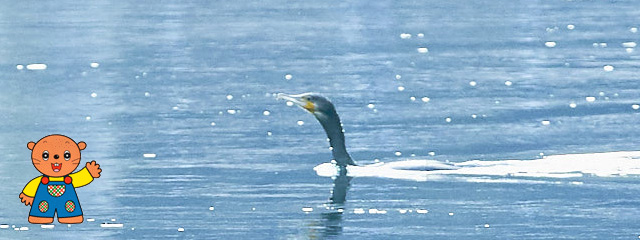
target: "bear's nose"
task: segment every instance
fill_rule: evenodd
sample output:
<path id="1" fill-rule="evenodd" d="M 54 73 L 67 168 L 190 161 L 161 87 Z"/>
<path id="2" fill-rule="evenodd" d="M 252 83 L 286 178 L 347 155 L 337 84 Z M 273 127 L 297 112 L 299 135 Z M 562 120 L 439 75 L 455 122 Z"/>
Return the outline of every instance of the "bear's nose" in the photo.
<path id="1" fill-rule="evenodd" d="M 55 154 L 54 157 L 54 159 L 59 159 L 59 155 Z"/>

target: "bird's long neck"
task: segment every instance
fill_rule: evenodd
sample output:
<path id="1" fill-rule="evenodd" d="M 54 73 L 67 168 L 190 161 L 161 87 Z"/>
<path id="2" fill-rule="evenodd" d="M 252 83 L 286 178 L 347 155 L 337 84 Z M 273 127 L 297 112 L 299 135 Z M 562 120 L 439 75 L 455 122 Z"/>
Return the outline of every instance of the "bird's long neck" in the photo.
<path id="1" fill-rule="evenodd" d="M 334 109 L 330 114 L 332 116 L 316 116 L 319 121 L 323 127 L 330 141 L 330 144 L 333 156 L 339 166 L 355 165 L 354 161 L 351 158 L 346 149 L 345 143 L 345 139 L 340 119 L 337 113 Z"/>

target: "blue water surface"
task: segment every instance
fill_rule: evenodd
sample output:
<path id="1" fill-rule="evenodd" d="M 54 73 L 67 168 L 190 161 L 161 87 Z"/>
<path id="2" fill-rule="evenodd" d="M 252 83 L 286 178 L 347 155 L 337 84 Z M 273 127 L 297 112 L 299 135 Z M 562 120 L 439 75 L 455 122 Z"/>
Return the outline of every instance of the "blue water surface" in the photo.
<path id="1" fill-rule="evenodd" d="M 333 100 L 344 124 L 348 150 L 360 164 L 416 159 L 461 162 L 471 160 L 536 159 L 544 155 L 640 150 L 640 111 L 633 106 L 640 103 L 640 50 L 629 44 L 640 41 L 640 11 L 635 0 L 595 1 L 586 0 L 512 1 L 146 1 L 139 2 L 103 0 L 99 1 L 21 1 L 0 5 L 0 203 L 0 222 L 10 228 L 0 230 L 0 239 L 161 239 L 166 238 L 239 239 L 637 239 L 640 234 L 640 178 L 632 176 L 559 179 L 525 182 L 431 181 L 421 182 L 381 178 L 353 178 L 341 214 L 328 201 L 334 181 L 317 175 L 312 168 L 331 159 L 325 134 L 313 116 L 275 99 L 274 93 L 317 92 Z M 39 175 L 31 163 L 26 143 L 56 132 L 87 143 L 82 161 L 96 160 L 103 169 L 102 177 L 77 191 L 86 217 L 96 221 L 71 226 L 55 223 L 54 230 L 27 223 L 28 210 L 17 196 L 28 181 Z M 46 70 L 28 70 L 28 64 L 46 63 Z M 122 228 L 101 228 L 103 222 L 124 224 Z M 30 229 L 15 232 L 13 225 Z"/>

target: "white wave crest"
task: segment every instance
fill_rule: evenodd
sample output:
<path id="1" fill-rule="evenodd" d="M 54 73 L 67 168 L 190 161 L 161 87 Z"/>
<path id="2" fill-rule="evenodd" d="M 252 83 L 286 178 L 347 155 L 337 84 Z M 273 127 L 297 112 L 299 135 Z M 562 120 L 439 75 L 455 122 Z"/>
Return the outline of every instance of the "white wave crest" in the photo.
<path id="1" fill-rule="evenodd" d="M 505 160 L 487 161 L 475 160 L 458 163 L 447 163 L 434 160 L 412 160 L 384 163 L 377 163 L 369 165 L 347 167 L 347 175 L 353 177 L 376 177 L 422 181 L 449 179 L 455 177 L 470 176 L 467 180 L 472 181 L 479 176 L 517 178 L 576 178 L 592 176 L 599 177 L 609 177 L 640 176 L 640 151 L 628 151 L 624 152 L 614 152 L 556 155 L 548 156 L 542 159 L 526 160 Z M 323 163 L 313 168 L 319 176 L 331 177 L 337 175 L 339 169 L 332 163 Z"/>

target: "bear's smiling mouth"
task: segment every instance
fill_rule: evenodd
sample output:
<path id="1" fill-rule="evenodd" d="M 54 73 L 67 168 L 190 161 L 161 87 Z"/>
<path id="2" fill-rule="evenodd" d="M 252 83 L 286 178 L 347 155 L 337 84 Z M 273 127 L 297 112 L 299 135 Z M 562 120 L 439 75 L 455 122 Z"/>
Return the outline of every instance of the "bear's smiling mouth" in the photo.
<path id="1" fill-rule="evenodd" d="M 51 163 L 52 169 L 55 172 L 59 172 L 61 169 L 62 163 Z"/>

